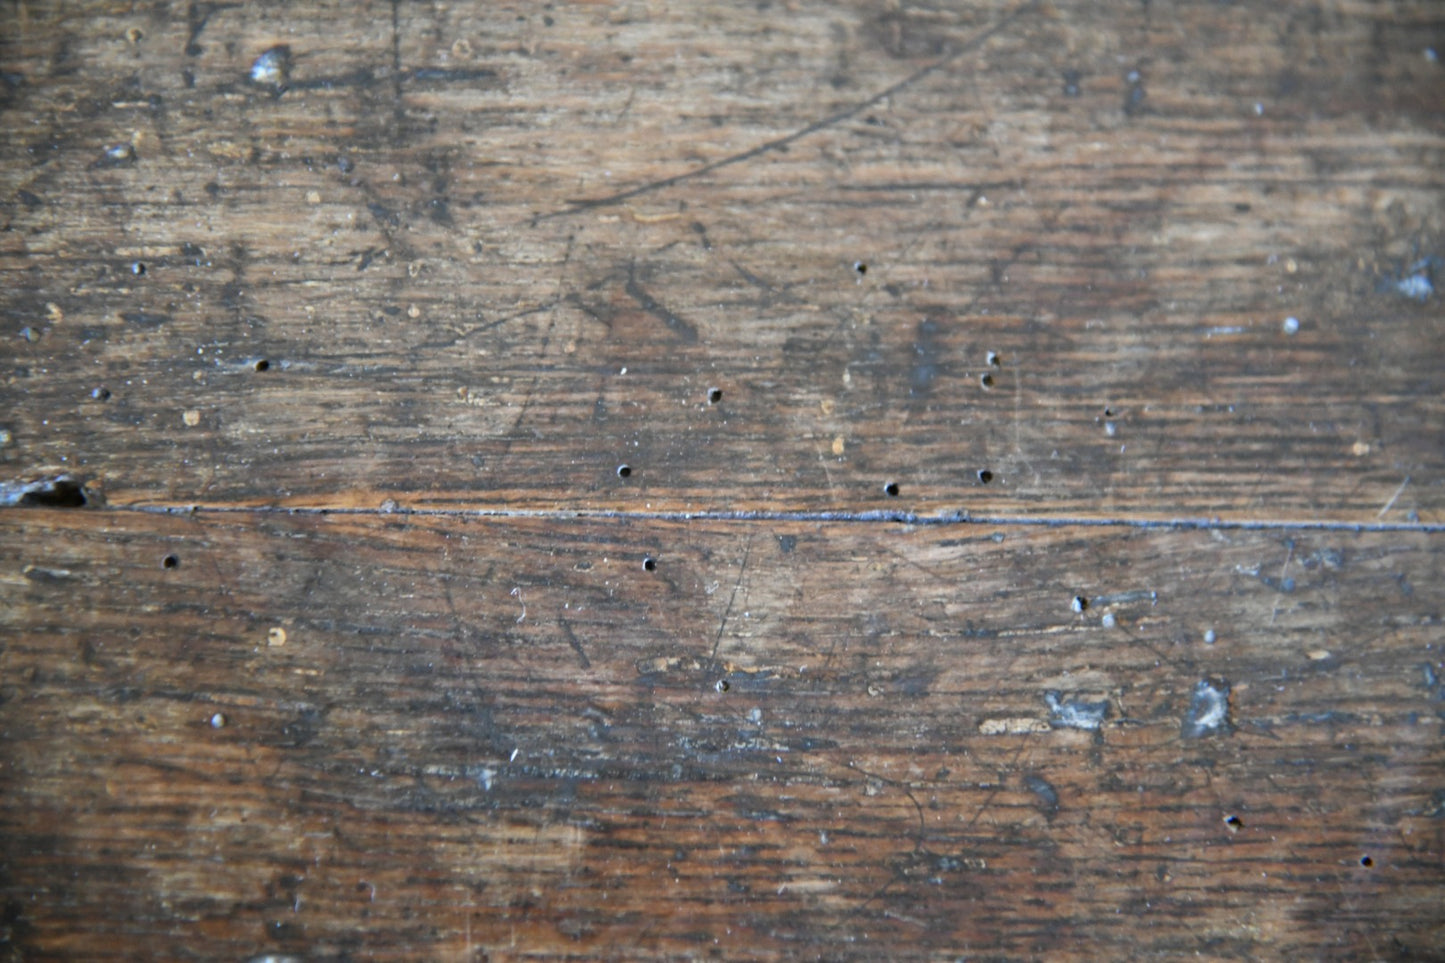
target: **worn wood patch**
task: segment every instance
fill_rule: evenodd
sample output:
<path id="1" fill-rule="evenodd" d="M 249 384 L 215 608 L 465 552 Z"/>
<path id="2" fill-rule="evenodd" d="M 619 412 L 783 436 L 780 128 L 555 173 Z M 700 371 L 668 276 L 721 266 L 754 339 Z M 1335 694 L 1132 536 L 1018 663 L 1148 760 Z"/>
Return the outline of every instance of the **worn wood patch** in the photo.
<path id="1" fill-rule="evenodd" d="M 1445 29 L 1438 4 L 1197 3 L 909 7 L 874 3 L 682 6 L 349 4 L 84 6 L 87 13 L 9 4 L 0 15 L 1 105 L 11 135 L 0 147 L 1 470 L 10 482 L 75 470 L 119 503 L 405 504 L 528 507 L 970 511 L 1038 516 L 1441 521 L 1442 320 L 1432 286 L 1442 253 L 1442 67 L 1426 54 Z"/>
<path id="2" fill-rule="evenodd" d="M 203 513 L 188 517 L 42 510 L 0 513 L 0 836 L 6 944 L 13 958 L 124 958 L 138 945 L 161 958 L 557 958 L 1037 956 L 1088 959 L 1200 954 L 1215 958 L 1423 957 L 1443 940 L 1438 894 L 1445 879 L 1440 556 L 1426 535 L 1283 531 L 1145 531 L 1123 528 L 672 523 Z"/>

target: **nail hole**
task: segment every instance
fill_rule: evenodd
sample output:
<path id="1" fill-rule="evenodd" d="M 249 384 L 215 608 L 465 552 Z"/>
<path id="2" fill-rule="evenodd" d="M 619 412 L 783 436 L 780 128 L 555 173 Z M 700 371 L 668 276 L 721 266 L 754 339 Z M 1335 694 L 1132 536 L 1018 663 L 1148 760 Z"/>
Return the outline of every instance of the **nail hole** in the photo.
<path id="1" fill-rule="evenodd" d="M 180 563 L 179 557 L 174 554 L 166 554 L 162 560 L 162 566 L 166 569 L 174 569 L 178 567 Z"/>
<path id="2" fill-rule="evenodd" d="M 984 373 L 980 378 L 980 382 L 983 388 L 988 389 L 992 388 L 995 382 L 992 374 Z"/>
<path id="3" fill-rule="evenodd" d="M 897 497 L 900 493 L 899 485 L 895 481 L 890 481 L 885 484 L 883 488 L 885 495 L 892 497 Z"/>
<path id="4" fill-rule="evenodd" d="M 260 372 L 268 371 L 270 367 L 270 362 L 265 359 L 260 359 L 255 361 L 253 366 L 255 371 Z"/>
<path id="5" fill-rule="evenodd" d="M 1110 418 L 1115 417 L 1111 407 L 1106 407 L 1103 412 L 1103 416 L 1106 418 Z"/>
<path id="6" fill-rule="evenodd" d="M 91 396 L 94 400 L 103 401 L 109 400 L 112 394 L 106 387 L 98 387 L 92 390 Z"/>
<path id="7" fill-rule="evenodd" d="M 632 470 L 630 466 L 626 464 L 622 464 L 617 467 L 616 472 L 619 478 L 628 478 L 632 474 Z"/>
<path id="8" fill-rule="evenodd" d="M 146 265 L 141 262 L 134 262 L 131 266 L 132 273 L 136 276 L 144 276 L 147 271 Z"/>
<path id="9" fill-rule="evenodd" d="M 1372 857 L 1366 855 L 1361 857 L 1360 864 L 1362 867 L 1369 868 L 1374 865 Z"/>
<path id="10" fill-rule="evenodd" d="M 868 266 L 865 262 L 859 261 L 855 261 L 853 267 L 855 272 L 860 275 L 865 275 L 868 270 Z"/>
<path id="11" fill-rule="evenodd" d="M 708 389 L 707 395 L 707 399 L 710 404 L 718 404 L 722 399 L 722 392 L 720 388 L 714 387 Z"/>
<path id="12" fill-rule="evenodd" d="M 989 351 L 986 355 L 986 363 L 992 367 L 1001 367 L 1001 360 L 999 354 L 993 351 Z"/>
<path id="13" fill-rule="evenodd" d="M 1073 611 L 1077 613 L 1083 613 L 1089 606 L 1089 600 L 1083 596 L 1076 596 L 1072 599 L 1071 606 Z"/>
<path id="14" fill-rule="evenodd" d="M 982 469 L 977 472 L 977 476 L 980 483 L 985 484 L 989 484 L 993 479 L 993 473 L 987 469 Z"/>
<path id="15" fill-rule="evenodd" d="M 724 693 L 730 690 L 730 684 L 727 680 L 723 679 L 716 682 L 715 686 L 715 690 L 720 693 Z"/>
<path id="16" fill-rule="evenodd" d="M 646 556 L 643 560 L 642 565 L 643 569 L 648 572 L 656 571 L 657 565 L 656 559 L 650 556 Z"/>
<path id="17" fill-rule="evenodd" d="M 1225 823 L 1233 832 L 1243 827 L 1243 822 L 1237 815 L 1229 815 L 1224 820 Z"/>

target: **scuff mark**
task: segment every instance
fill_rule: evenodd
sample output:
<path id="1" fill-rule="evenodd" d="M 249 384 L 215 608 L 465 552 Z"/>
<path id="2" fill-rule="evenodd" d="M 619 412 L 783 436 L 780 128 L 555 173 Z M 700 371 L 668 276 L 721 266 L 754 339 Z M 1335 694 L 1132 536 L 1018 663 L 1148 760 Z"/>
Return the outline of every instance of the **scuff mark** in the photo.
<path id="1" fill-rule="evenodd" d="M 170 315 L 156 312 L 136 311 L 132 312 L 124 312 L 120 314 L 121 319 L 127 323 L 134 324 L 141 327 L 156 328 L 168 323 L 172 320 Z"/>
<path id="2" fill-rule="evenodd" d="M 46 583 L 61 583 L 74 577 L 74 573 L 68 569 L 45 567 L 31 564 L 25 566 L 22 572 L 25 578 L 33 582 Z"/>
<path id="3" fill-rule="evenodd" d="M 1024 734 L 1049 731 L 1050 726 L 1045 721 L 1026 717 L 1012 717 L 1010 718 L 992 718 L 981 720 L 978 726 L 978 731 L 984 735 Z"/>
<path id="4" fill-rule="evenodd" d="M 104 505 L 104 497 L 100 490 L 89 483 L 85 478 L 67 473 L 29 481 L 0 482 L 0 507 L 79 508 Z"/>
<path id="5" fill-rule="evenodd" d="M 1059 797 L 1056 789 L 1047 779 L 1036 773 L 1026 773 L 1023 778 L 1023 786 L 1035 796 L 1039 808 L 1050 821 L 1059 811 Z"/>

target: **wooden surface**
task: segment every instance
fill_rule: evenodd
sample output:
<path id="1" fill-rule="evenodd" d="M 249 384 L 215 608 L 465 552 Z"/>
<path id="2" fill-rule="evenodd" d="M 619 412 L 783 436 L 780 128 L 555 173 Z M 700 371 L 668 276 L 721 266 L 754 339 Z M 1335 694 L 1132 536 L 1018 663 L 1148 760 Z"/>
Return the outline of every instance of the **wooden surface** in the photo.
<path id="1" fill-rule="evenodd" d="M 1430 2 L 519 4 L 23 4 L 0 9 L 0 959 L 1031 958 L 1429 959 L 1445 944 L 1445 595 L 1445 326 L 1434 285 L 1445 255 L 1445 8 Z"/>

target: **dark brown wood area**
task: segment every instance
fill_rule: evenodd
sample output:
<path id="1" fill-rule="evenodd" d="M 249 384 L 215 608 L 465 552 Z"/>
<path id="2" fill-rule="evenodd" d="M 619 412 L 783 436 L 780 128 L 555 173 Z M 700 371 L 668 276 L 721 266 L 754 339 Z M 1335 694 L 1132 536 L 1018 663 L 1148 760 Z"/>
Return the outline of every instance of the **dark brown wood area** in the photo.
<path id="1" fill-rule="evenodd" d="M 723 959 L 1441 959 L 1445 938 L 1445 333 L 1445 7 L 1433 2 L 903 3 L 35 3 L 0 2 L 0 960 Z"/>

